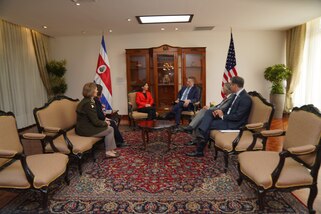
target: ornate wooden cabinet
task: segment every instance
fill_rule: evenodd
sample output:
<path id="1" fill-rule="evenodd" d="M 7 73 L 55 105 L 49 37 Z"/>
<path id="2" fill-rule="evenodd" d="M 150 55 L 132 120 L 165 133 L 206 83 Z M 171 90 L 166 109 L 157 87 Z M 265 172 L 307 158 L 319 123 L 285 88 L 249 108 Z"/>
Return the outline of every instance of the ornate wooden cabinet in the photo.
<path id="1" fill-rule="evenodd" d="M 161 111 L 171 106 L 176 97 L 179 90 L 185 83 L 187 77 L 192 76 L 196 77 L 196 83 L 202 90 L 202 103 L 204 106 L 206 94 L 206 67 L 205 63 L 206 51 L 206 47 L 190 47 L 188 48 L 174 47 L 167 45 L 161 45 L 163 46 L 146 49 L 126 49 L 127 77 L 127 90 L 128 92 L 136 90 L 140 90 L 141 85 L 146 82 L 148 82 L 150 86 L 150 90 L 152 93 L 155 100 L 155 104 L 158 110 Z"/>

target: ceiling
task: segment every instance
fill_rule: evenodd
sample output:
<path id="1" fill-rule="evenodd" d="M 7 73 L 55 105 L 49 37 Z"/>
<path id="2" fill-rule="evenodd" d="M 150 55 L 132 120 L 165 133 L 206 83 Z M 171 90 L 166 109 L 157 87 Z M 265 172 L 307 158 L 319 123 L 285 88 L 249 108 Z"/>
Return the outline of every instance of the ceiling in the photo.
<path id="1" fill-rule="evenodd" d="M 66 36 L 89 35 L 98 35 L 111 29 L 113 34 L 147 33 L 152 32 L 161 32 L 160 28 L 164 27 L 166 32 L 174 31 L 177 27 L 179 31 L 188 32 L 193 31 L 195 27 L 215 26 L 214 30 L 228 29 L 231 27 L 238 30 L 285 30 L 313 19 L 321 16 L 321 0 L 0 0 L 0 17 L 10 22 L 31 28 L 53 37 Z M 143 25 L 139 24 L 134 16 L 141 15 L 171 15 L 173 14 L 194 14 L 192 22 L 183 24 L 165 24 Z M 81 6 L 75 6 L 75 1 L 79 2 Z M 49 28 L 43 29 L 44 24 Z M 130 18 L 130 23 L 126 20 Z"/>

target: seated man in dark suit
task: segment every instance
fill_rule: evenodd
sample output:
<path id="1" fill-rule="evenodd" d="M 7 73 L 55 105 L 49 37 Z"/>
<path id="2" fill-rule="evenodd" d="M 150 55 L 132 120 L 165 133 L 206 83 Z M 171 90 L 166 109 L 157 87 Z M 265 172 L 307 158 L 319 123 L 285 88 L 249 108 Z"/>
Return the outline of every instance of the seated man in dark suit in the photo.
<path id="1" fill-rule="evenodd" d="M 213 112 L 209 111 L 206 112 L 200 125 L 198 131 L 200 132 L 197 136 L 198 139 L 196 152 L 187 153 L 188 156 L 199 157 L 204 156 L 203 151 L 209 139 L 210 130 L 238 130 L 239 128 L 247 123 L 248 118 L 251 108 L 252 102 L 251 98 L 248 94 L 243 87 L 244 85 L 244 79 L 238 76 L 236 76 L 231 78 L 231 89 L 233 93 L 235 93 L 234 99 L 230 106 L 227 110 L 223 111 L 218 109 Z"/>
<path id="2" fill-rule="evenodd" d="M 172 109 L 171 114 L 175 115 L 175 121 L 177 126 L 180 124 L 181 114 L 182 111 L 192 111 L 194 107 L 192 103 L 198 102 L 200 98 L 200 92 L 199 88 L 194 85 L 195 81 L 195 77 L 188 77 L 186 85 L 182 87 L 178 94 L 177 99 L 175 102 L 176 103 Z"/>
<path id="3" fill-rule="evenodd" d="M 224 84 L 223 89 L 225 96 L 221 102 L 217 105 L 211 107 L 205 106 L 198 112 L 188 126 L 184 127 L 182 127 L 182 131 L 189 133 L 197 134 L 195 130 L 197 130 L 203 119 L 203 118 L 207 111 L 213 112 L 218 109 L 222 110 L 223 112 L 228 110 L 235 97 L 235 94 L 232 94 L 231 88 L 231 84 L 228 82 Z M 194 145 L 197 143 L 197 139 L 194 139 L 190 141 L 185 145 Z M 219 119 L 221 118 L 216 118 Z"/>

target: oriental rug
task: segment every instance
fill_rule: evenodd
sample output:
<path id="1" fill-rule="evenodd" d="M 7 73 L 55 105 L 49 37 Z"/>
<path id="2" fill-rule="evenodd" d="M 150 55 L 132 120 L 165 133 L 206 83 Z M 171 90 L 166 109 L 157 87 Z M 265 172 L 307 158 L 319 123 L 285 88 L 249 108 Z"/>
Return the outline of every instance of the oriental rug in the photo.
<path id="1" fill-rule="evenodd" d="M 242 185 L 238 186 L 236 180 L 238 176 L 236 164 L 237 157 L 230 158 L 230 165 L 227 173 L 223 173 L 223 159 L 222 154 L 214 161 L 212 149 L 206 149 L 205 157 L 195 158 L 186 156 L 185 153 L 192 151 L 196 148 L 183 145 L 192 138 L 186 133 L 177 133 L 172 135 L 172 143 L 170 151 L 166 151 L 167 145 L 163 143 L 165 134 L 161 131 L 151 133 L 150 142 L 146 150 L 143 149 L 140 131 L 124 131 L 123 136 L 131 146 L 119 149 L 121 156 L 114 159 L 105 159 L 103 146 L 96 152 L 97 162 L 88 157 L 83 166 L 83 175 L 79 176 L 74 163 L 71 168 L 70 175 L 71 181 L 69 187 L 62 180 L 57 182 L 52 186 L 49 198 L 49 210 L 41 210 L 40 205 L 41 199 L 40 194 L 30 191 L 22 192 L 0 211 L 2 213 L 257 213 L 258 209 L 256 192 L 248 182 L 244 181 Z M 307 213 L 307 209 L 290 193 L 281 193 L 275 192 L 266 194 L 264 199 L 265 207 L 264 213 Z"/>

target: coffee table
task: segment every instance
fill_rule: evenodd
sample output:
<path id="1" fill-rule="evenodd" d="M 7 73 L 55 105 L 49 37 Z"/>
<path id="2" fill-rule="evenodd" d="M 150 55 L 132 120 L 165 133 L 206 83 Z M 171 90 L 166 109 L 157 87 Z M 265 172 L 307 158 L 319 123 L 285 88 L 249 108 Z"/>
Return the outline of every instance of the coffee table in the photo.
<path id="1" fill-rule="evenodd" d="M 146 120 L 138 122 L 138 126 L 142 131 L 142 137 L 145 151 L 146 149 L 146 147 L 149 142 L 149 132 L 155 131 L 158 130 L 166 130 L 167 136 L 167 140 L 168 152 L 170 149 L 171 138 L 172 132 L 172 128 L 176 126 L 175 122 L 174 121 L 164 120 Z"/>

